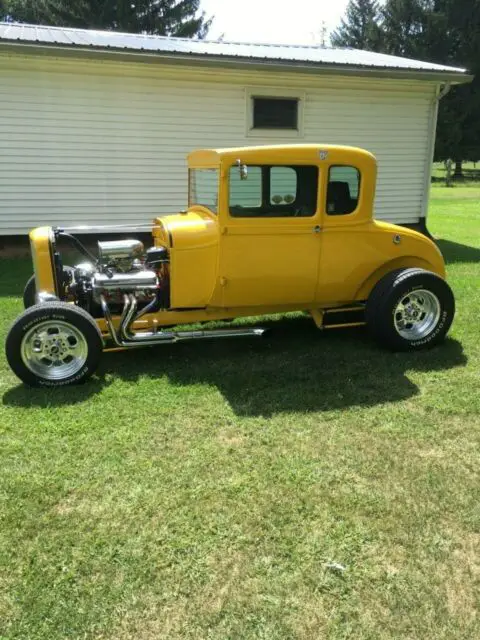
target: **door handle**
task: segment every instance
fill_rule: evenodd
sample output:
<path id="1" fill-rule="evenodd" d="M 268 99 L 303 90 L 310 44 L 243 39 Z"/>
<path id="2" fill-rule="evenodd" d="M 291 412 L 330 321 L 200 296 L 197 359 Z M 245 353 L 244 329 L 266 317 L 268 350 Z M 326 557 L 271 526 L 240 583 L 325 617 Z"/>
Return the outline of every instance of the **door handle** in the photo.
<path id="1" fill-rule="evenodd" d="M 321 227 L 320 225 L 316 225 L 313 229 L 314 233 L 320 233 L 321 231 Z"/>

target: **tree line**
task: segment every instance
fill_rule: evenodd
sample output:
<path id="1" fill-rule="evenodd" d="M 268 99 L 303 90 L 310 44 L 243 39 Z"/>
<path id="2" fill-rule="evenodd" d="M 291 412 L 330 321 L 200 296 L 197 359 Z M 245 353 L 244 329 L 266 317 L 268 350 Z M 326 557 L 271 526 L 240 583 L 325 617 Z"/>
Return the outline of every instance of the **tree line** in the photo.
<path id="1" fill-rule="evenodd" d="M 194 37 L 203 38 L 207 33 L 211 23 L 203 13 L 199 13 L 200 0 L 77 0 L 73 2 L 69 0 L 0 0 L 0 19 L 33 24 L 82 28 L 89 28 L 180 37 Z"/>
<path id="2" fill-rule="evenodd" d="M 345 15 L 336 31 L 331 36 L 332 45 L 336 47 L 349 47 L 402 56 L 447 65 L 466 68 L 476 77 L 472 83 L 455 87 L 440 102 L 437 136 L 435 151 L 435 161 L 454 160 L 457 177 L 461 176 L 462 161 L 478 161 L 480 157 L 480 0 L 386 0 L 382 4 L 376 0 L 350 0 Z"/>

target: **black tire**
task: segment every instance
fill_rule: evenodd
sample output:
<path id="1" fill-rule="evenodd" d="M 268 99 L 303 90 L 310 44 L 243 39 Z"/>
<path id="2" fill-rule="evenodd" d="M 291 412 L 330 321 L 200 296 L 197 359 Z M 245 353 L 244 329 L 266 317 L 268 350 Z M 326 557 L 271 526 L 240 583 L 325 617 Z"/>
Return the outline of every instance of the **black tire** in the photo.
<path id="1" fill-rule="evenodd" d="M 384 276 L 373 289 L 367 302 L 366 311 L 367 326 L 374 339 L 381 345 L 395 351 L 415 351 L 432 347 L 443 341 L 453 321 L 455 313 L 455 303 L 453 294 L 447 282 L 434 273 L 418 268 L 408 268 L 394 271 Z M 416 317 L 406 322 L 399 303 L 406 302 L 408 308 L 407 313 L 417 313 Z M 427 292 L 423 297 L 421 292 Z M 418 329 L 414 336 L 416 325 Z"/>
<path id="2" fill-rule="evenodd" d="M 25 310 L 37 304 L 35 299 L 36 293 L 35 277 L 36 276 L 32 275 L 27 282 L 24 289 L 23 298 L 23 303 Z M 73 268 L 65 265 L 63 268 L 63 272 L 64 278 L 66 282 L 70 282 L 71 278 L 71 274 L 73 273 Z"/>
<path id="3" fill-rule="evenodd" d="M 83 309 L 64 302 L 48 302 L 31 307 L 22 313 L 11 327 L 6 340 L 6 358 L 13 372 L 25 383 L 31 386 L 60 387 L 85 382 L 97 369 L 103 351 L 103 340 L 99 329 L 93 318 Z M 44 330 L 34 338 L 31 331 L 36 328 Z M 48 362 L 54 358 L 59 358 L 56 365 L 48 367 Z M 75 349 L 82 353 L 78 357 L 71 355 L 70 351 L 76 354 Z M 31 343 L 38 352 L 31 353 Z M 52 372 L 58 374 L 58 378 L 52 379 Z M 59 323 L 56 331 L 54 323 Z"/>
<path id="4" fill-rule="evenodd" d="M 35 277 L 36 276 L 32 275 L 27 282 L 24 289 L 23 296 L 23 303 L 25 310 L 35 305 L 36 287 L 35 281 Z"/>

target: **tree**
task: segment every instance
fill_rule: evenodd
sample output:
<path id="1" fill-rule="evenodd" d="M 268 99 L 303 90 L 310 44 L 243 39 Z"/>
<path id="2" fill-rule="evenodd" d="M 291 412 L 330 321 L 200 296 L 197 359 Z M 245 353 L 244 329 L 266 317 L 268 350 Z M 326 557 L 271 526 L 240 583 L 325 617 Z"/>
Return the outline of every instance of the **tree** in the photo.
<path id="1" fill-rule="evenodd" d="M 383 17 L 382 27 L 384 31 L 383 45 L 387 53 L 427 60 L 441 64 L 466 67 L 475 77 L 473 83 L 454 88 L 440 103 L 435 154 L 435 159 L 440 161 L 452 158 L 455 162 L 455 178 L 462 177 L 462 160 L 478 160 L 480 156 L 480 0 L 387 0 L 382 13 Z"/>
<path id="2" fill-rule="evenodd" d="M 4 20 L 8 18 L 8 14 L 5 0 L 0 0 L 0 20 Z"/>
<path id="3" fill-rule="evenodd" d="M 337 30 L 332 33 L 331 40 L 332 45 L 336 47 L 349 47 L 366 50 L 379 51 L 382 47 L 381 39 L 382 33 L 379 25 L 380 11 L 377 0 L 350 0 L 346 10 L 346 14 Z"/>
<path id="4" fill-rule="evenodd" d="M 207 20 L 204 13 L 199 13 L 200 0 L 79 0 L 72 2 L 65 0 L 4 0 L 10 15 L 15 21 L 56 26 L 103 29 L 129 32 L 184 37 L 205 37 L 211 24 L 211 20 Z"/>
<path id="5" fill-rule="evenodd" d="M 378 7 L 377 3 L 353 1 L 348 6 L 346 16 L 332 38 L 332 43 L 337 46 L 351 46 L 458 67 L 463 66 L 476 76 L 472 83 L 456 87 L 440 102 L 435 158 L 440 161 L 452 158 L 455 162 L 455 176 L 461 175 L 462 160 L 480 160 L 480 0 L 386 0 L 383 6 Z M 375 32 L 372 22 L 381 33 L 373 38 L 364 36 Z"/>

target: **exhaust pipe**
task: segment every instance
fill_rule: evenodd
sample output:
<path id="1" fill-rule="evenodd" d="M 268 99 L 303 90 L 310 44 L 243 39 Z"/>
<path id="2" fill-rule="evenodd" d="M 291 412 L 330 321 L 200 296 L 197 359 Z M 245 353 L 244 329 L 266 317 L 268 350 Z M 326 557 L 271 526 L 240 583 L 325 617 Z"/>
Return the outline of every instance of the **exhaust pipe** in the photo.
<path id="1" fill-rule="evenodd" d="M 108 305 L 103 295 L 100 296 L 101 307 L 112 339 L 117 347 L 128 348 L 143 346 L 152 346 L 160 344 L 168 344 L 181 341 L 196 340 L 211 338 L 219 338 L 261 336 L 265 333 L 265 329 L 261 328 L 236 329 L 226 330 L 188 331 L 177 332 L 167 331 L 149 331 L 132 333 L 131 328 L 136 320 L 145 313 L 141 312 L 136 316 L 137 301 L 134 295 L 130 294 L 124 296 L 124 306 L 121 316 L 118 331 L 114 326 Z"/>

